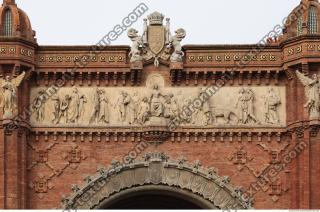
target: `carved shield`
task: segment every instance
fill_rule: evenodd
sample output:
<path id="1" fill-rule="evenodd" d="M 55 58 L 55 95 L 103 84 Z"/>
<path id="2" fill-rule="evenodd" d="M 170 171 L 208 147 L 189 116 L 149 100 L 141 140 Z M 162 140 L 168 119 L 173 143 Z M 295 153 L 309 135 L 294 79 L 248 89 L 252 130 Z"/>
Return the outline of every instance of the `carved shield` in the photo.
<path id="1" fill-rule="evenodd" d="M 161 52 L 164 47 L 165 43 L 165 28 L 162 26 L 149 26 L 148 29 L 148 41 L 149 47 L 152 52 L 157 55 Z"/>

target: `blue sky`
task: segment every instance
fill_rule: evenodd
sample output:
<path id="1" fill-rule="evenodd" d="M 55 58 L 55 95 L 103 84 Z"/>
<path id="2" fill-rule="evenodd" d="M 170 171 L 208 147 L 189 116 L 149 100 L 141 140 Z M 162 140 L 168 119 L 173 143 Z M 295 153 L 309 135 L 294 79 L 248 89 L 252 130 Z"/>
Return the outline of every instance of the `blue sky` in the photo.
<path id="1" fill-rule="evenodd" d="M 300 3 L 300 0 L 199 0 L 194 1 L 186 0 L 88 0 L 16 0 L 18 6 L 28 14 L 32 24 L 33 28 L 37 33 L 38 43 L 41 45 L 92 45 L 96 43 L 116 25 L 121 23 L 122 19 L 128 15 L 136 6 L 143 2 L 149 7 L 149 11 L 144 15 L 146 16 L 154 11 L 158 11 L 171 18 L 171 27 L 172 31 L 178 28 L 184 28 L 187 32 L 187 36 L 182 44 L 231 44 L 256 43 L 276 25 L 281 23 L 284 18 Z M 124 32 L 113 44 L 129 45 L 130 41 Z M 143 24 L 143 17 L 132 26 L 141 32 Z"/>

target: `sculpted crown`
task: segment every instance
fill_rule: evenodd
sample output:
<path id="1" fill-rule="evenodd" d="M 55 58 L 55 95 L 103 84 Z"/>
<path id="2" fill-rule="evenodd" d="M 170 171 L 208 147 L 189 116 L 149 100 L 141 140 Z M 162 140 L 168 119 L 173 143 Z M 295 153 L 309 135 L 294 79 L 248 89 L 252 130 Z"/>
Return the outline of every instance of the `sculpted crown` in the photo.
<path id="1" fill-rule="evenodd" d="M 151 14 L 148 17 L 148 18 L 150 25 L 162 25 L 162 23 L 163 25 L 164 15 L 158 12 L 155 12 Z"/>

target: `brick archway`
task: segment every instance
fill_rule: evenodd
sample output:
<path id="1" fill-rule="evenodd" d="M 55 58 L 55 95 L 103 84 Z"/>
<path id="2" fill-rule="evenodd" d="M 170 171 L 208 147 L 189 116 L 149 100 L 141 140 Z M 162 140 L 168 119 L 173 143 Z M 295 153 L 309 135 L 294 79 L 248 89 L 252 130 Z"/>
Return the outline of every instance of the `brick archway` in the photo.
<path id="1" fill-rule="evenodd" d="M 74 193 L 68 198 L 63 198 L 62 202 L 64 209 L 96 209 L 108 207 L 112 202 L 118 198 L 122 198 L 132 192 L 149 192 L 170 191 L 186 198 L 201 208 L 216 209 L 248 209 L 252 208 L 251 202 L 243 201 L 241 197 L 242 192 L 230 184 L 230 179 L 227 177 L 220 178 L 212 169 L 201 168 L 199 161 L 192 165 L 188 164 L 182 159 L 177 161 L 169 160 L 168 157 L 161 153 L 146 154 L 145 160 L 137 162 L 133 161 L 128 164 L 121 164 L 115 161 L 108 170 L 104 169 L 100 169 L 97 176 L 87 178 L 87 184 L 80 189 L 78 186 L 74 185 L 72 189 Z"/>

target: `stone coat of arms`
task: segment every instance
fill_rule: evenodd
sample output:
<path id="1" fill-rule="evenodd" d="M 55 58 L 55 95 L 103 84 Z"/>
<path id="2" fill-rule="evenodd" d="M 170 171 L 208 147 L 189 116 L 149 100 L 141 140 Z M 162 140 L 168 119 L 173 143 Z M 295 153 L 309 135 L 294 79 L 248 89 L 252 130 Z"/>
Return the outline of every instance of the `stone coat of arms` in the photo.
<path id="1" fill-rule="evenodd" d="M 175 31 L 175 35 L 173 36 L 171 35 L 170 26 L 170 20 L 168 17 L 166 20 L 166 26 L 163 25 L 164 15 L 158 12 L 155 12 L 148 16 L 148 19 L 144 19 L 144 28 L 142 37 L 139 35 L 137 30 L 132 28 L 128 30 L 128 37 L 132 40 L 132 44 L 130 54 L 130 62 L 146 61 L 154 59 L 155 66 L 159 66 L 159 58 L 163 60 L 169 60 L 169 58 L 171 62 L 182 62 L 184 54 L 182 50 L 181 41 L 185 38 L 186 34 L 185 30 L 181 28 Z"/>

